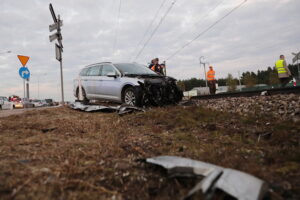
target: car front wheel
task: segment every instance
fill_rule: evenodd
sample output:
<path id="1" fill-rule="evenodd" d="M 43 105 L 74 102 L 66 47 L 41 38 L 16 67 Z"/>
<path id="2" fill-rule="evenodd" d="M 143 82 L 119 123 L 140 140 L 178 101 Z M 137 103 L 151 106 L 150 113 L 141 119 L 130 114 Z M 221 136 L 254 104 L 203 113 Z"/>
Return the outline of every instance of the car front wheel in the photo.
<path id="1" fill-rule="evenodd" d="M 133 88 L 127 88 L 124 93 L 124 103 L 128 105 L 135 106 L 137 105 L 137 97 L 135 93 Z"/>

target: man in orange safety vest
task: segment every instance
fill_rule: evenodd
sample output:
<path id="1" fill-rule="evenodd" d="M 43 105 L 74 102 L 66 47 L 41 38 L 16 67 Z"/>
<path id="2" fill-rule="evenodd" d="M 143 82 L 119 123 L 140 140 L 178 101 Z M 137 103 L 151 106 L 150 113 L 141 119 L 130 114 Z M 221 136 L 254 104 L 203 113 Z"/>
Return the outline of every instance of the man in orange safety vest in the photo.
<path id="1" fill-rule="evenodd" d="M 210 94 L 215 94 L 216 90 L 216 84 L 215 75 L 215 71 L 214 71 L 212 66 L 209 66 L 209 71 L 207 73 L 207 79 L 210 92 Z"/>

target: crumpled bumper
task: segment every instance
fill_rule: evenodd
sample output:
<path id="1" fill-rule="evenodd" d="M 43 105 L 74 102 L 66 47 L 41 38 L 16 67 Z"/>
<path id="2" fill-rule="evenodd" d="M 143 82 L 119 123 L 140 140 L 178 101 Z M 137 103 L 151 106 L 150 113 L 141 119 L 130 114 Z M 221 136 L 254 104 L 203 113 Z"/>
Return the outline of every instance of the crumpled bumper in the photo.
<path id="1" fill-rule="evenodd" d="M 182 99 L 183 97 L 183 93 L 178 87 L 176 84 L 176 80 L 174 78 L 168 77 L 163 77 L 165 78 L 155 79 L 145 79 L 143 83 L 139 81 L 140 86 L 136 86 L 135 89 L 136 95 L 138 98 L 138 105 L 141 106 L 153 105 L 154 106 L 160 106 L 170 104 L 175 104 L 179 103 Z"/>

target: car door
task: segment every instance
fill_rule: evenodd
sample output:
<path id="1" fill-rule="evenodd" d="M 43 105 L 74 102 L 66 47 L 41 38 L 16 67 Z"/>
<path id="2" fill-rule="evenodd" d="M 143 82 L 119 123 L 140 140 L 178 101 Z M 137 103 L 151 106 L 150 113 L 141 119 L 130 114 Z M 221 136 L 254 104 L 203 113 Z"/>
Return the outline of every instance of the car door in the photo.
<path id="1" fill-rule="evenodd" d="M 99 80 L 98 80 L 99 78 L 101 66 L 99 65 L 96 65 L 89 67 L 88 72 L 87 70 L 86 76 L 82 77 L 82 83 L 85 89 L 85 90 L 87 97 L 95 97 L 97 93 L 96 92 L 96 88 L 98 84 Z"/>
<path id="2" fill-rule="evenodd" d="M 119 72 L 115 69 L 115 67 L 109 64 L 102 64 L 101 77 L 101 86 L 97 88 L 97 93 L 106 99 L 117 100 L 119 101 L 120 100 L 121 92 L 121 85 L 120 76 Z M 106 75 L 113 73 L 117 75 L 116 77 L 109 77 Z"/>

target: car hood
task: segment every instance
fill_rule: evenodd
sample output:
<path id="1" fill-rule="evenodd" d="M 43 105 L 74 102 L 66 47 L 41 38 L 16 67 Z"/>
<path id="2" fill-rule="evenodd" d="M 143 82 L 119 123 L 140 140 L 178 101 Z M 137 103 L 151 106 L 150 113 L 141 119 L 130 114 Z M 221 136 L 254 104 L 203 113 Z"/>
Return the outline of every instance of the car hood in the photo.
<path id="1" fill-rule="evenodd" d="M 155 82 L 162 83 L 160 82 L 168 80 L 171 81 L 176 81 L 176 79 L 172 77 L 159 75 L 143 75 L 145 74 L 139 75 L 131 74 L 129 75 L 124 75 L 125 77 L 132 78 L 136 78 L 149 81 L 155 83 Z"/>

